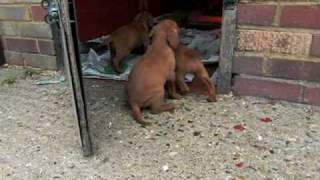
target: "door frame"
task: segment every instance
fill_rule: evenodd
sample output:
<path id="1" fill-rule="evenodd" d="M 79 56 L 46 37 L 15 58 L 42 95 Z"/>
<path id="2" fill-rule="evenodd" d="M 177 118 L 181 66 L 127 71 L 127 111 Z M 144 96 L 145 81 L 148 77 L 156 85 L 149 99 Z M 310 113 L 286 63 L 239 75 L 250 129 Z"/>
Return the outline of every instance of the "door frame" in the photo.
<path id="1" fill-rule="evenodd" d="M 76 29 L 75 19 L 71 19 L 70 17 L 75 17 L 72 13 L 76 12 L 69 9 L 74 2 L 74 0 L 57 0 L 59 12 L 59 24 L 61 41 L 63 52 L 63 56 L 66 73 L 72 96 L 73 102 L 73 106 L 75 117 L 79 132 L 80 142 L 84 156 L 89 156 L 93 154 L 93 150 L 92 145 L 91 136 L 88 119 L 88 114 L 85 97 L 83 83 L 81 75 L 81 65 L 79 59 L 79 50 L 78 39 Z"/>
<path id="2" fill-rule="evenodd" d="M 88 118 L 88 113 L 86 105 L 86 99 L 84 94 L 84 90 L 81 73 L 81 67 L 79 55 L 79 39 L 77 33 L 77 27 L 75 15 L 76 9 L 69 10 L 74 7 L 75 0 L 56 0 L 59 5 L 59 19 L 60 33 L 63 50 L 64 63 L 67 74 L 67 78 L 69 81 L 71 92 L 73 99 L 73 105 L 77 124 L 78 124 L 80 140 L 84 156 L 89 156 L 93 154 L 92 144 Z M 231 92 L 232 82 L 232 64 L 234 57 L 234 50 L 236 39 L 236 16 L 238 0 L 223 0 L 223 11 L 222 34 L 221 40 L 219 68 L 218 92 L 221 94 L 227 94 Z M 73 16 L 73 20 L 69 18 Z"/>
<path id="3" fill-rule="evenodd" d="M 221 94 L 229 94 L 232 90 L 232 66 L 234 58 L 234 54 L 236 41 L 236 35 L 237 13 L 237 8 L 238 0 L 223 0 L 223 17 L 221 33 L 222 32 L 221 38 L 220 49 L 220 53 L 218 73 L 219 73 L 218 78 L 218 92 Z"/>

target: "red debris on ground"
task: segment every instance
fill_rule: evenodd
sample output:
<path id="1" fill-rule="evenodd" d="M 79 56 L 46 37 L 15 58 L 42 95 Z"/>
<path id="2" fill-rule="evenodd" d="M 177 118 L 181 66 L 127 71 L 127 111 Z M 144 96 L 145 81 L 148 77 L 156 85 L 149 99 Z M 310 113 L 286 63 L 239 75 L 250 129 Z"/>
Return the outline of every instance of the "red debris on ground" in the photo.
<path id="1" fill-rule="evenodd" d="M 264 117 L 266 118 L 261 118 L 260 121 L 263 122 L 267 123 L 272 122 L 272 119 L 268 117 Z"/>
<path id="2" fill-rule="evenodd" d="M 244 163 L 242 162 L 238 162 L 240 163 L 236 163 L 235 166 L 238 168 L 242 168 L 244 165 Z"/>
<path id="3" fill-rule="evenodd" d="M 240 131 L 241 132 L 245 130 L 245 127 L 243 125 L 239 124 L 237 125 L 235 125 L 234 128 L 236 131 Z"/>

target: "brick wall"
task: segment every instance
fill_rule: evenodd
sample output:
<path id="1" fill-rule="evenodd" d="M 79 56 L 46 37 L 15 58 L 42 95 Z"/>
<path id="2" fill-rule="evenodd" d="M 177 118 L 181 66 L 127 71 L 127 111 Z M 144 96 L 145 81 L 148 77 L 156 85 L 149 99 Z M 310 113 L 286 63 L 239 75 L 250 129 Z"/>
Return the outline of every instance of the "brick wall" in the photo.
<path id="1" fill-rule="evenodd" d="M 320 105 L 320 2 L 317 0 L 307 0 L 309 1 L 297 0 L 292 1 L 284 0 L 241 0 L 238 9 L 236 55 L 233 65 L 233 71 L 236 75 L 234 79 L 234 94 L 239 95 L 260 96 L 275 99 L 281 99 L 291 101 L 316 105 Z"/>
<path id="2" fill-rule="evenodd" d="M 43 21 L 43 17 L 45 16 L 46 12 L 40 5 L 41 0 L 0 0 L 0 33 L 3 46 L 5 59 L 6 63 L 16 65 L 23 65 L 37 67 L 47 69 L 57 69 L 57 59 L 55 55 L 54 43 L 52 37 L 50 26 Z"/>

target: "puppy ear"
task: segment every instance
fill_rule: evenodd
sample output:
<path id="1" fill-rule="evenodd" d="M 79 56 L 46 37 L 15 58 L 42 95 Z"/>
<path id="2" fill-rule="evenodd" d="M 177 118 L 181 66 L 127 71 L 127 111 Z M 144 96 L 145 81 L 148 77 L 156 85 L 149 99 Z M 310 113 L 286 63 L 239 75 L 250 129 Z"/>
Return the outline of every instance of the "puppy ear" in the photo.
<path id="1" fill-rule="evenodd" d="M 179 34 L 177 29 L 170 29 L 169 31 L 168 29 L 167 39 L 169 46 L 173 49 L 177 49 L 177 48 L 180 43 L 180 39 Z"/>
<path id="2" fill-rule="evenodd" d="M 155 32 L 155 30 L 157 27 L 158 26 L 154 26 L 149 34 L 149 38 L 153 37 Z"/>
<path id="3" fill-rule="evenodd" d="M 151 15 L 150 18 L 149 16 L 147 21 L 148 27 L 153 27 L 156 23 L 156 22 Z"/>
<path id="4" fill-rule="evenodd" d="M 147 22 L 143 22 L 142 25 L 146 33 L 147 32 L 149 31 L 149 27 Z"/>

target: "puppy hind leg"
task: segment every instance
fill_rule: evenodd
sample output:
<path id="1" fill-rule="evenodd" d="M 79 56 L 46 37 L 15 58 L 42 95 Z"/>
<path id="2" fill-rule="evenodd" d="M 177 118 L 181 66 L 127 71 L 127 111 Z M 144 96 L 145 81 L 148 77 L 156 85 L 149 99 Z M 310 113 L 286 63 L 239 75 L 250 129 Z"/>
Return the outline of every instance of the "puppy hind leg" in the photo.
<path id="1" fill-rule="evenodd" d="M 184 94 L 182 95 L 189 93 L 190 91 L 190 90 L 188 86 L 185 82 L 183 74 L 178 74 L 177 77 L 177 84 L 181 94 Z"/>
<path id="2" fill-rule="evenodd" d="M 178 93 L 177 92 L 176 77 L 175 73 L 171 73 L 173 74 L 171 75 L 169 80 L 168 81 L 168 92 L 170 97 L 174 99 L 180 99 L 183 97 Z"/>
<path id="3" fill-rule="evenodd" d="M 207 101 L 210 102 L 215 102 L 217 101 L 216 97 L 216 93 L 214 84 L 213 83 L 209 78 L 209 77 L 208 73 L 203 64 L 202 63 L 199 67 L 199 68 L 196 74 L 196 78 L 197 76 L 202 82 L 205 86 L 207 90 L 208 94 L 208 98 Z"/>
<path id="4" fill-rule="evenodd" d="M 215 102 L 217 101 L 216 96 L 215 87 L 208 77 L 201 77 L 200 79 L 206 87 L 208 92 L 208 97 L 207 101 L 210 102 Z"/>

